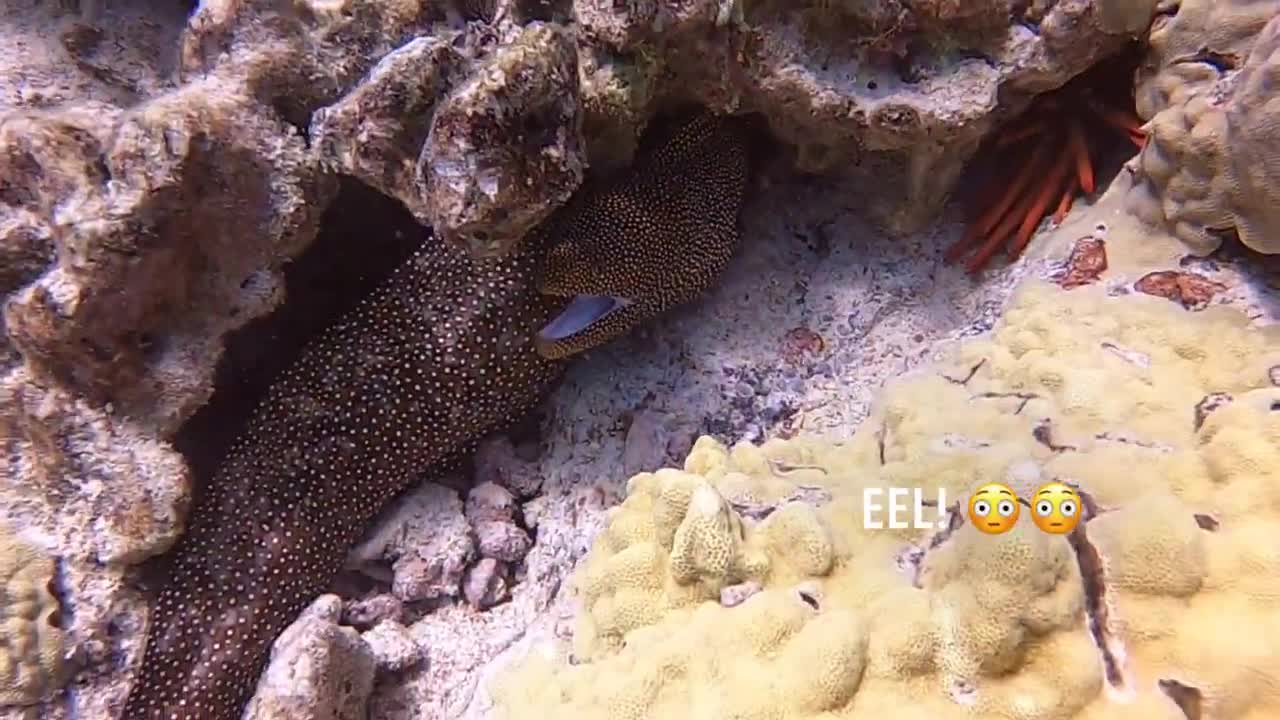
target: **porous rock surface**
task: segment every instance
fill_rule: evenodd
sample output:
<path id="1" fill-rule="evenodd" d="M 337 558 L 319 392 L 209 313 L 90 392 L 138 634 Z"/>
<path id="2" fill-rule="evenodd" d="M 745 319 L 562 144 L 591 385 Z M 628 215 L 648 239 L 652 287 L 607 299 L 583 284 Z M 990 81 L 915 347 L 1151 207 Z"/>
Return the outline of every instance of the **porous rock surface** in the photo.
<path id="1" fill-rule="evenodd" d="M 400 600 L 410 602 L 458 596 L 461 577 L 476 555 L 476 544 L 462 511 L 462 502 L 454 490 L 432 483 L 426 483 L 399 500 L 379 523 L 377 529 L 352 551 L 350 561 L 358 567 L 363 563 L 390 562 L 391 593 Z"/>
<path id="2" fill-rule="evenodd" d="M 244 720 L 352 720 L 363 716 L 378 664 L 370 644 L 364 641 L 356 630 L 339 624 L 342 612 L 342 602 L 336 595 L 324 595 L 317 599 L 276 641 L 272 650 L 272 660 L 260 680 L 260 686 L 269 687 L 273 691 L 255 694 L 245 711 Z"/>
<path id="3" fill-rule="evenodd" d="M 72 609 L 65 630 L 85 665 L 50 716 L 110 717 L 122 701 L 143 629 L 141 596 L 128 583 L 133 565 L 166 549 L 181 531 L 192 481 L 168 440 L 209 394 L 224 335 L 281 303 L 281 268 L 308 246 L 342 173 L 395 198 L 443 236 L 478 253 L 501 252 L 578 188 L 588 168 L 605 171 L 626 164 L 639 132 L 657 108 L 690 100 L 719 111 L 760 112 L 804 171 L 842 171 L 849 184 L 824 207 L 847 219 L 852 203 L 889 229 L 915 229 L 934 216 L 983 135 L 1037 93 L 1058 86 L 1144 29 L 1153 4 L 1082 0 L 1037 3 L 1024 12 L 1014 3 L 859 3 L 798 12 L 781 3 L 692 0 L 677 3 L 479 2 L 211 0 L 184 17 L 181 5 L 122 2 L 41 3 L 30 0 L 0 7 L 0 398 L 0 509 L 65 563 L 60 590 Z M 974 317 L 988 323 L 1008 282 L 979 291 L 954 283 L 897 316 L 890 301 L 934 271 L 908 277 L 902 267 L 935 250 L 940 237 L 929 235 L 866 261 L 882 276 L 869 286 L 833 270 L 851 289 L 828 303 L 848 315 L 847 332 L 829 347 L 787 339 L 801 371 L 773 374 L 763 362 L 709 378 L 737 394 L 733 411 L 708 421 L 693 407 L 630 408 L 625 465 L 637 471 L 685 454 L 697 423 L 749 437 L 797 416 L 757 388 L 795 382 L 811 369 L 815 384 L 835 385 L 831 348 L 842 347 L 839 363 L 861 362 L 859 386 L 868 388 Z M 446 596 L 462 598 L 425 617 L 402 617 L 418 647 L 440 647 L 472 626 L 495 629 L 474 610 L 510 597 L 512 628 L 551 605 L 560 578 L 582 552 L 575 544 L 608 498 L 596 488 L 531 498 L 544 466 L 502 484 L 523 506 L 510 522 L 476 514 L 476 543 L 491 546 L 449 574 Z M 516 629 L 435 663 L 382 708 L 408 697 L 453 706 L 466 703 L 467 689 L 437 693 L 454 670 L 469 673 L 520 636 Z M 827 245 L 831 218 L 756 215 L 768 236 L 807 236 L 802 244 Z M 587 424 L 558 420 L 557 454 L 617 423 L 599 416 Z M 896 316 L 908 340 L 858 358 L 867 331 Z M 855 402 L 843 410 L 810 409 L 811 423 L 836 425 L 861 411 Z M 558 541 L 531 561 L 518 548 L 534 533 Z M 403 601 L 390 591 L 357 601 L 384 608 Z M 799 292 L 809 274 L 785 281 L 777 299 Z M 852 245 L 833 254 L 843 263 L 873 246 Z M 557 489 L 581 483 L 584 466 L 558 479 Z M 776 268 L 787 262 L 767 252 L 754 261 Z M 861 225 L 837 237 L 875 237 Z M 616 460 L 606 453 L 591 462 L 595 472 Z M 759 282 L 754 265 L 736 287 Z M 873 302 L 851 302 L 858 292 L 872 292 Z"/>

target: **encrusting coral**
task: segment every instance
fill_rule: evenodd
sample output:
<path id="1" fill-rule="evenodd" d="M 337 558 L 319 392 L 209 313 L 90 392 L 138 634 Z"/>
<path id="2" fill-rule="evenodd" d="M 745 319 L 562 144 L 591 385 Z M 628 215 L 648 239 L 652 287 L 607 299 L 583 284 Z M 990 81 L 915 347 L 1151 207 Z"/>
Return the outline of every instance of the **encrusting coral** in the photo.
<path id="1" fill-rule="evenodd" d="M 0 525 L 0 705 L 29 705 L 45 700 L 62 685 L 68 676 L 59 602 L 48 588 L 56 573 L 53 559 L 13 534 L 7 526 Z"/>
<path id="2" fill-rule="evenodd" d="M 1273 90 L 1280 78 L 1280 2 L 1216 2 L 1212 0 L 1187 0 L 1157 18 L 1150 34 L 1151 54 L 1137 88 L 1138 111 L 1149 121 L 1150 141 L 1139 156 L 1137 182 L 1128 199 L 1133 212 L 1152 224 L 1167 228 L 1197 253 L 1210 253 L 1233 231 L 1245 246 L 1262 253 L 1280 253 L 1280 204 L 1276 195 L 1280 179 L 1280 104 Z"/>
<path id="3" fill-rule="evenodd" d="M 1098 286 L 1066 291 L 1036 283 L 1023 288 L 991 336 L 956 346 L 942 362 L 893 382 L 871 416 L 846 443 L 793 439 L 726 447 L 708 437 L 698 441 L 683 467 L 634 476 L 574 580 L 582 605 L 571 655 L 544 644 L 491 683 L 500 717 L 649 718 L 1004 718 L 1062 720 L 1226 718 L 1260 720 L 1280 714 L 1280 557 L 1272 540 L 1280 525 L 1280 393 L 1268 374 L 1280 361 L 1280 332 L 1251 328 L 1244 315 L 1223 306 L 1190 313 L 1169 302 L 1137 294 L 1111 298 Z M 1004 482 L 1023 499 L 1054 478 L 1077 486 L 1085 508 L 1082 524 L 1067 536 L 1040 532 L 1026 515 L 1006 534 L 981 534 L 962 517 L 967 496 L 984 482 Z M 868 488 L 920 488 L 926 504 L 901 509 L 903 522 L 919 512 L 928 527 L 888 527 L 885 495 L 868 503 Z M 947 513 L 930 504 L 943 492 Z"/>

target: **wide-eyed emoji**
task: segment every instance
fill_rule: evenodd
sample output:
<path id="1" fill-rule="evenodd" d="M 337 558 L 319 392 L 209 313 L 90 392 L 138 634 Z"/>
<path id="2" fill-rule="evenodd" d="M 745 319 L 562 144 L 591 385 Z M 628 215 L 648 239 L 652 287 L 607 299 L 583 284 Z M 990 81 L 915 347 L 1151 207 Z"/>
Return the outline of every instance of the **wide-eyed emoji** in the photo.
<path id="1" fill-rule="evenodd" d="M 998 483 L 989 483 L 982 486 L 971 496 L 968 506 L 968 516 L 971 523 L 980 531 L 987 534 L 1001 534 L 1013 528 L 1020 516 L 1020 506 L 1017 496 L 1008 486 Z"/>
<path id="2" fill-rule="evenodd" d="M 1081 499 L 1078 493 L 1068 485 L 1057 481 L 1047 483 L 1038 488 L 1031 498 L 1032 519 L 1038 528 L 1047 533 L 1056 534 L 1068 534 L 1077 527 L 1080 519 L 1082 507 Z"/>

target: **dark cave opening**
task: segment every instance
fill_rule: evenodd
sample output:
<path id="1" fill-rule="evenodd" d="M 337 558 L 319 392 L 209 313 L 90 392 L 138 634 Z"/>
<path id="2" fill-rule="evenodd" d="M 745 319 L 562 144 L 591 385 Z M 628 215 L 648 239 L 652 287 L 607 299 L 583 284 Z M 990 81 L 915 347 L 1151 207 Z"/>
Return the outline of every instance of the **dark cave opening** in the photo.
<path id="1" fill-rule="evenodd" d="M 967 207 L 969 215 L 965 234 L 945 252 L 948 265 L 963 261 L 969 275 L 979 275 L 998 254 L 1009 262 L 1021 256 L 1046 218 L 1052 226 L 1064 222 L 1075 203 L 1081 199 L 1090 200 L 1102 192 L 1121 170 L 1125 162 L 1144 147 L 1147 139 L 1142 120 L 1136 113 L 1134 95 L 1135 77 L 1143 46 L 1133 43 L 1055 89 L 1035 96 L 1020 113 L 989 131 L 955 186 L 955 198 Z"/>
<path id="2" fill-rule="evenodd" d="M 268 315 L 251 321 L 226 337 L 224 353 L 217 366 L 213 396 L 182 427 L 173 439 L 174 447 L 186 457 L 198 486 L 209 478 L 273 380 L 296 358 L 308 340 L 350 308 L 382 281 L 429 236 L 430 230 L 421 226 L 399 202 L 354 179 L 343 176 L 337 194 L 325 210 L 317 237 L 300 256 L 284 268 L 286 295 L 280 306 Z"/>
<path id="3" fill-rule="evenodd" d="M 1094 161 L 1094 171 L 1098 188 L 1105 188 L 1116 176 L 1126 160 L 1137 153 L 1133 143 L 1121 132 L 1108 132 L 1111 127 L 1090 110 L 1094 105 L 1134 113 L 1134 94 L 1135 74 L 1146 47 L 1138 43 L 1131 43 L 1119 51 L 1101 60 L 1057 89 L 1038 95 L 1023 111 L 994 127 L 983 141 L 958 186 L 957 197 L 966 202 L 978 201 L 990 183 L 1008 182 L 1010 176 L 1027 163 L 1034 149 L 1033 138 L 1015 138 L 1033 123 L 1040 122 L 1056 126 L 1065 125 L 1065 116 L 1078 117 L 1082 122 Z M 1061 144 L 1062 140 L 1053 127 L 1044 141 Z M 1057 147 L 1056 152 L 1064 152 L 1065 148 Z M 1001 104 L 1007 103 L 1007 98 L 1000 98 Z"/>

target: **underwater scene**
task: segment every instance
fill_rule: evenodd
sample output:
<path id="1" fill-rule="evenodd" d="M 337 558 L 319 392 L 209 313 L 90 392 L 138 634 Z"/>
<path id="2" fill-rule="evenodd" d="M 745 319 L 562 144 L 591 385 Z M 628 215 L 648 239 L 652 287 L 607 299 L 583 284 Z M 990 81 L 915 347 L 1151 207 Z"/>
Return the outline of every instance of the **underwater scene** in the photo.
<path id="1" fill-rule="evenodd" d="M 0 720 L 1280 720 L 1280 0 L 0 0 Z"/>

